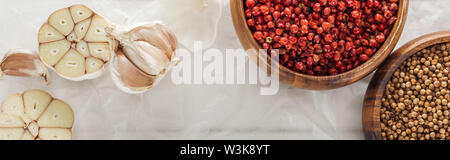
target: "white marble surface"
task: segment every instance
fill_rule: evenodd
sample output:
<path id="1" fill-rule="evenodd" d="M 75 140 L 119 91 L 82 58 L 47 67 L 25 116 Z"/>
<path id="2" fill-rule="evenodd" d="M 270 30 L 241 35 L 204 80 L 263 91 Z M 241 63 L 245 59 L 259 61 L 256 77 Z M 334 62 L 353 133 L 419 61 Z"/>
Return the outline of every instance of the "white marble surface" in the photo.
<path id="1" fill-rule="evenodd" d="M 107 73 L 98 79 L 81 82 L 72 82 L 59 78 L 52 72 L 53 82 L 50 86 L 46 86 L 40 79 L 31 79 L 7 77 L 0 82 L 0 99 L 4 99 L 10 94 L 36 88 L 47 90 L 56 97 L 63 99 L 73 106 L 76 116 L 74 131 L 74 139 L 363 139 L 361 122 L 362 102 L 370 77 L 364 79 L 350 86 L 330 91 L 308 91 L 290 87 L 282 83 L 279 93 L 273 96 L 259 96 L 259 86 L 255 85 L 174 85 L 168 77 L 158 86 L 148 93 L 140 95 L 128 95 L 115 88 Z M 54 9 L 63 7 L 73 3 L 85 3 L 115 23 L 124 24 L 133 21 L 141 21 L 145 19 L 130 19 L 128 15 L 136 15 L 141 10 L 148 9 L 148 1 L 144 0 L 89 1 L 29 0 L 17 0 L 15 1 L 2 1 L 0 7 L 0 56 L 8 49 L 24 47 L 37 50 L 36 34 L 39 27 Z M 423 34 L 450 29 L 450 0 L 410 0 L 409 14 L 403 34 L 397 47 Z M 220 21 L 218 37 L 213 47 L 223 50 L 230 48 L 241 48 L 233 28 L 227 0 L 223 0 L 224 6 L 223 15 Z M 108 9 L 115 8 L 113 12 Z"/>

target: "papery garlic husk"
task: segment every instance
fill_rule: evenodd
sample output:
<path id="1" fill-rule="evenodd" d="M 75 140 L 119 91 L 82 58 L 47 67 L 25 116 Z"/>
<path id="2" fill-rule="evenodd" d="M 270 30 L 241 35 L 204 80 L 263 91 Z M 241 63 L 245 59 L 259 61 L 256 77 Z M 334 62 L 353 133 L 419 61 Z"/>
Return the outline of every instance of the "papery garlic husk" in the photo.
<path id="1" fill-rule="evenodd" d="M 58 10 L 51 14 L 46 23 L 42 25 L 38 33 L 39 49 L 39 55 L 43 62 L 63 78 L 75 81 L 79 81 L 97 78 L 102 74 L 104 67 L 110 60 L 117 48 L 117 42 L 106 36 L 105 28 L 111 25 L 109 21 L 97 14 L 87 7 L 83 5 L 74 5 L 69 7 Z"/>
<path id="2" fill-rule="evenodd" d="M 194 51 L 194 43 L 197 41 L 201 42 L 204 48 L 208 48 L 212 46 L 216 39 L 218 31 L 219 22 L 222 16 L 223 4 L 223 0 L 156 0 L 151 3 L 150 2 L 148 7 L 153 8 L 148 10 L 143 10 L 138 14 L 136 19 L 142 19 L 146 20 L 149 17 L 163 21 L 177 36 L 180 43 L 189 50 Z"/>
<path id="3" fill-rule="evenodd" d="M 117 86 L 122 90 L 128 93 L 142 93 L 148 90 L 157 84 L 166 74 L 173 67 L 178 64 L 179 58 L 174 54 L 177 47 L 177 40 L 174 34 L 166 27 L 157 21 L 155 23 L 142 25 L 134 28 L 128 31 L 124 31 L 115 27 L 107 28 L 107 33 L 112 37 L 120 42 L 120 48 L 113 60 L 111 67 L 112 76 Z"/>
<path id="4" fill-rule="evenodd" d="M 71 107 L 63 101 L 54 98 L 46 92 L 41 90 L 28 90 L 21 94 L 15 94 L 11 95 L 2 103 L 0 115 L 0 140 L 35 140 L 39 139 L 46 140 L 68 140 L 72 139 L 72 129 L 74 121 L 74 114 Z"/>
<path id="5" fill-rule="evenodd" d="M 43 77 L 46 82 L 49 83 L 49 76 L 47 67 L 43 64 L 38 55 L 34 52 L 30 50 L 26 49 L 15 49 L 7 52 L 0 65 L 0 78 L 4 75 L 24 77 Z"/>

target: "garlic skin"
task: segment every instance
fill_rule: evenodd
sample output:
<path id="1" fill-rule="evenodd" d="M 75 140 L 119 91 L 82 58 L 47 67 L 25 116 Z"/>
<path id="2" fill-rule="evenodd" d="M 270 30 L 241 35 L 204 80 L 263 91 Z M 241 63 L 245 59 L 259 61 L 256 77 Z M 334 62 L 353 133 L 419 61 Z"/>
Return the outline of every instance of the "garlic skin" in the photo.
<path id="1" fill-rule="evenodd" d="M 215 42 L 217 35 L 219 22 L 221 18 L 224 4 L 224 0 L 155 0 L 154 2 L 149 4 L 148 8 L 153 8 L 149 10 L 142 11 L 141 16 L 137 15 L 139 19 L 148 19 L 148 15 L 152 15 L 153 20 L 157 19 L 163 22 L 176 34 L 180 43 L 185 47 L 191 51 L 194 51 L 194 41 L 200 41 L 205 48 L 211 47 Z"/>
<path id="2" fill-rule="evenodd" d="M 4 75 L 24 77 L 43 77 L 48 84 L 50 82 L 49 77 L 48 70 L 42 62 L 39 57 L 36 53 L 30 50 L 26 49 L 15 49 L 7 52 L 0 65 L 0 79 Z"/>
<path id="3" fill-rule="evenodd" d="M 154 22 L 156 23 L 141 25 L 130 30 L 120 29 L 113 27 L 107 28 L 106 32 L 115 39 L 120 42 L 119 47 L 120 48 L 117 52 L 110 67 L 112 77 L 117 86 L 122 90 L 128 93 L 135 94 L 142 93 L 150 89 L 158 83 L 166 74 L 169 70 L 178 64 L 179 58 L 175 56 L 175 52 L 178 43 L 174 34 L 166 27 L 158 22 Z"/>

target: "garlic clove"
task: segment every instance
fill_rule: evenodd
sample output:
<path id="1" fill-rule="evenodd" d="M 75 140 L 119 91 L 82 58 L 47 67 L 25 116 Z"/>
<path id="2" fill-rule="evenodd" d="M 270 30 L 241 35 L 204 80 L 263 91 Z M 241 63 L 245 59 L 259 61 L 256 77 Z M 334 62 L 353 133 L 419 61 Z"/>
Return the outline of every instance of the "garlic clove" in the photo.
<path id="1" fill-rule="evenodd" d="M 8 97 L 2 104 L 2 110 L 0 113 L 0 140 L 70 140 L 72 137 L 72 128 L 74 121 L 74 114 L 70 106 L 61 100 L 55 99 L 46 92 L 39 90 L 30 90 L 25 92 L 22 94 L 14 94 Z M 11 107 L 3 108 L 6 104 L 9 106 L 19 106 L 24 103 L 25 112 L 16 112 L 18 111 L 11 112 Z"/>
<path id="2" fill-rule="evenodd" d="M 61 40 L 65 39 L 65 36 L 57 31 L 57 30 L 48 24 L 44 24 L 40 29 L 38 33 L 38 37 L 39 37 L 38 41 L 41 43 L 45 43 L 54 41 Z"/>
<path id="3" fill-rule="evenodd" d="M 122 90 L 128 93 L 140 93 L 144 92 L 153 86 L 154 83 L 157 78 L 157 76 L 148 75 L 142 71 L 131 62 L 121 50 L 118 50 L 115 57 L 113 58 L 112 63 L 110 70 L 112 73 L 112 77 L 116 85 Z"/>
<path id="4" fill-rule="evenodd" d="M 178 42 L 174 34 L 174 33 L 167 29 L 168 28 L 159 23 L 155 23 L 153 24 L 148 24 L 140 26 L 137 27 L 131 30 L 128 34 L 129 34 L 132 41 L 145 41 L 150 44 L 162 50 L 166 53 L 168 58 L 171 59 L 174 52 L 178 44 Z"/>
<path id="5" fill-rule="evenodd" d="M 38 136 L 40 127 L 37 122 L 34 121 L 30 123 L 27 128 L 29 133 L 32 135 L 30 136 L 36 137 Z"/>
<path id="6" fill-rule="evenodd" d="M 19 140 L 35 140 L 36 137 L 32 135 L 29 131 L 24 131 L 24 133 L 21 139 Z"/>
<path id="7" fill-rule="evenodd" d="M 49 77 L 48 71 L 46 67 L 39 58 L 36 53 L 33 52 L 29 50 L 23 49 L 16 49 L 8 52 L 5 56 L 0 65 L 0 77 L 4 74 L 12 76 L 31 77 L 43 77 L 47 83 L 49 80 L 48 75 Z"/>
<path id="8" fill-rule="evenodd" d="M 76 25 L 74 30 L 77 37 L 80 37 L 78 40 L 81 40 L 81 37 L 84 37 L 85 37 L 88 31 L 89 27 L 91 23 L 91 19 L 87 19 L 81 22 Z"/>
<path id="9" fill-rule="evenodd" d="M 76 36 L 75 32 L 73 32 L 67 36 L 67 40 L 71 42 L 77 42 L 78 40 L 77 36 Z"/>
<path id="10" fill-rule="evenodd" d="M 52 99 L 52 98 L 48 93 L 38 90 L 29 90 L 24 93 L 23 96 L 24 101 L 25 113 L 23 117 L 26 123 L 30 123 L 30 122 L 38 119 L 42 113 L 46 110 Z"/>
<path id="11" fill-rule="evenodd" d="M 4 113 L 0 113 L 0 127 L 7 128 L 24 127 L 25 125 L 24 121 L 18 116 L 8 114 Z"/>
<path id="12" fill-rule="evenodd" d="M 6 98 L 6 99 L 2 104 L 1 108 L 3 112 L 8 114 L 13 115 L 19 116 L 24 114 L 24 107 L 22 94 L 13 94 Z"/>
<path id="13" fill-rule="evenodd" d="M 97 58 L 92 57 L 88 57 L 87 59 L 86 57 L 86 72 L 89 74 L 93 73 L 97 71 L 102 68 L 104 64 L 103 61 Z"/>
<path id="14" fill-rule="evenodd" d="M 49 66 L 53 66 L 68 52 L 71 47 L 71 43 L 67 40 L 61 40 L 59 41 L 41 44 L 39 47 L 39 54 L 42 59 L 45 63 L 51 65 Z"/>
<path id="15" fill-rule="evenodd" d="M 41 116 L 38 121 L 38 125 L 41 127 L 54 128 L 69 128 L 73 126 L 74 120 L 74 114 L 70 106 L 64 102 L 60 100 L 53 100 L 49 105 L 47 109 Z"/>
<path id="16" fill-rule="evenodd" d="M 76 50 L 82 55 L 85 57 L 89 57 L 91 56 L 90 53 L 88 45 L 85 41 L 81 41 L 79 42 L 78 42 L 76 46 Z"/>
<path id="17" fill-rule="evenodd" d="M 49 24 L 55 28 L 55 29 L 61 33 L 66 36 L 70 34 L 72 32 L 75 25 L 72 19 L 72 17 L 68 8 L 64 8 L 56 11 L 49 17 Z"/>
<path id="18" fill-rule="evenodd" d="M 169 61 L 167 57 L 164 52 L 146 42 L 140 41 L 134 41 L 130 47 L 124 46 L 124 52 L 127 57 L 140 69 L 146 73 L 152 75 L 159 75 L 164 69 L 167 65 Z"/>
<path id="19" fill-rule="evenodd" d="M 70 77 L 74 78 L 83 76 L 85 73 L 85 60 L 84 56 L 83 56 L 75 50 L 73 49 L 71 49 L 58 63 L 55 67 L 56 71 L 61 75 L 66 77 Z"/>
<path id="20" fill-rule="evenodd" d="M 24 134 L 24 129 L 22 128 L 0 128 L 0 140 L 20 140 Z"/>
<path id="21" fill-rule="evenodd" d="M 158 62 L 163 65 L 167 65 L 169 63 L 169 59 L 168 57 L 163 50 L 160 49 L 146 41 L 134 41 L 132 44 L 141 53 L 146 53 L 146 55 L 149 55 Z"/>
<path id="22" fill-rule="evenodd" d="M 72 139 L 72 133 L 71 129 L 61 128 L 41 128 L 39 132 L 39 136 L 37 140 L 68 140 Z"/>
<path id="23" fill-rule="evenodd" d="M 105 19 L 104 18 L 97 15 L 95 15 L 92 19 L 91 25 L 86 35 L 85 40 L 89 42 L 109 42 L 111 41 L 106 35 L 105 29 L 111 24 Z"/>
<path id="24" fill-rule="evenodd" d="M 110 45 L 107 43 L 88 43 L 89 49 L 92 56 L 103 60 L 108 62 L 111 57 L 111 52 Z"/>
<path id="25" fill-rule="evenodd" d="M 78 4 L 70 7 L 70 11 L 73 19 L 75 23 L 77 23 L 82 21 L 92 16 L 93 14 L 92 10 L 91 10 L 87 7 L 83 5 Z"/>

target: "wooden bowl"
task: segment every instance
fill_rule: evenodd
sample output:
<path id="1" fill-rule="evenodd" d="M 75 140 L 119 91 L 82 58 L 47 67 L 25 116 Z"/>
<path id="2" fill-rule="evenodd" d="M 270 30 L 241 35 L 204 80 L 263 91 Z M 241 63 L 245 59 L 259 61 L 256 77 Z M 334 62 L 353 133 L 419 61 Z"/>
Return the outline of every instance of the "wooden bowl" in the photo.
<path id="1" fill-rule="evenodd" d="M 399 0 L 398 15 L 397 13 L 398 18 L 391 31 L 391 33 L 378 51 L 373 55 L 369 61 L 350 71 L 334 76 L 314 76 L 298 73 L 276 63 L 280 70 L 273 69 L 272 73 L 278 73 L 280 81 L 295 87 L 313 90 L 325 90 L 339 88 L 357 82 L 371 73 L 386 59 L 395 47 L 401 35 L 407 16 L 409 0 Z M 250 58 L 258 64 L 258 66 L 264 69 L 269 68 L 270 64 L 267 60 L 267 54 L 257 54 L 249 50 L 251 49 L 258 50 L 262 49 L 259 43 L 253 38 L 253 34 L 248 26 L 246 22 L 244 0 L 230 0 L 230 5 L 234 26 L 240 41 Z"/>
<path id="2" fill-rule="evenodd" d="M 366 92 L 363 108 L 363 126 L 365 138 L 369 140 L 382 140 L 381 131 L 380 112 L 381 104 L 381 100 L 384 94 L 385 89 L 388 82 L 391 78 L 396 70 L 401 66 L 404 61 L 414 54 L 421 50 L 434 45 L 447 42 L 450 42 L 450 31 L 443 32 L 439 32 L 426 35 L 413 40 L 403 46 L 394 52 L 382 65 L 378 70 L 372 79 Z"/>

